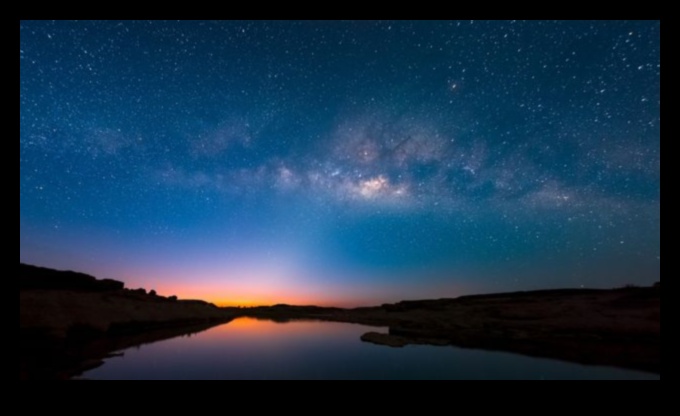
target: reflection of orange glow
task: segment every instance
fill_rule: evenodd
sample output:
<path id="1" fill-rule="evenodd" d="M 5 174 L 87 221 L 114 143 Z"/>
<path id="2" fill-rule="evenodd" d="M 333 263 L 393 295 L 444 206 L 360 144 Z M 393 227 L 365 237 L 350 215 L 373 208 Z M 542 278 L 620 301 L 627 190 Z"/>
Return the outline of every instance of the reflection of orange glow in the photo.
<path id="1" fill-rule="evenodd" d="M 342 334 L 347 337 L 354 336 L 358 339 L 357 332 L 366 332 L 366 326 L 343 323 L 335 323 L 305 320 L 295 320 L 283 323 L 268 320 L 244 317 L 240 317 L 234 320 L 201 333 L 198 338 L 207 342 L 212 342 L 216 339 L 229 339 L 229 343 L 243 343 L 244 347 L 249 349 L 265 347 L 285 348 L 287 344 L 302 339 L 315 339 L 336 337 Z"/>
<path id="2" fill-rule="evenodd" d="M 219 329 L 229 330 L 232 329 L 246 330 L 253 329 L 258 329 L 258 326 L 261 326 L 262 321 L 254 318 L 242 317 L 229 322 L 228 327 L 227 325 L 216 327 Z"/>
<path id="3" fill-rule="evenodd" d="M 286 322 L 275 322 L 270 320 L 247 317 L 240 317 L 223 325 L 212 328 L 210 332 L 215 334 L 225 332 L 237 333 L 242 335 L 246 334 L 256 337 L 272 337 L 279 333 L 284 333 L 289 334 L 293 333 L 306 334 L 314 334 L 318 335 L 327 333 L 331 333 L 338 330 L 335 325 L 328 325 L 328 322 L 323 321 L 305 320 L 294 320 Z M 352 327 L 352 324 L 343 324 Z"/>

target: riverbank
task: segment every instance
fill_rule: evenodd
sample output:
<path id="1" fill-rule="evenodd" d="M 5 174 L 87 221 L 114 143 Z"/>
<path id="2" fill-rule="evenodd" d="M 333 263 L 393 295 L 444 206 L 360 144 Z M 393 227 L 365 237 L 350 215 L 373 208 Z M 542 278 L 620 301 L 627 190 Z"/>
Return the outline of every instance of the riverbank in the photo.
<path id="1" fill-rule="evenodd" d="M 101 360 L 111 353 L 127 347 L 194 332 L 231 320 L 233 314 L 210 303 L 197 300 L 180 300 L 175 297 L 165 297 L 143 289 L 126 289 L 122 283 L 114 280 L 100 280 L 85 274 L 41 268 L 20 264 L 20 379 L 62 379 L 77 375 L 85 369 L 101 364 Z"/>
<path id="2" fill-rule="evenodd" d="M 463 347 L 506 351 L 595 365 L 606 365 L 660 373 L 660 286 L 602 290 L 586 289 L 549 290 L 467 296 L 451 299 L 407 301 L 366 308 L 346 309 L 280 305 L 269 307 L 234 309 L 234 314 L 275 320 L 304 319 L 319 319 L 389 327 L 388 333 L 370 332 L 361 337 L 364 341 L 398 348 L 410 344 L 451 345 Z"/>
<path id="3" fill-rule="evenodd" d="M 393 347 L 401 347 L 411 344 L 446 345 L 513 352 L 533 356 L 558 359 L 593 365 L 605 365 L 660 373 L 660 288 L 656 286 L 604 290 L 582 289 L 551 290 L 467 296 L 451 299 L 407 301 L 373 307 L 349 309 L 308 306 L 279 305 L 248 308 L 221 308 L 203 301 L 160 296 L 152 291 L 126 289 L 121 281 L 98 280 L 91 276 L 20 265 L 20 379 L 62 379 L 76 376 L 86 369 L 99 365 L 110 354 L 128 347 L 199 331 L 238 317 L 251 317 L 282 322 L 293 320 L 321 320 L 354 323 L 390 328 L 386 333 L 369 332 L 360 337 L 363 341 Z"/>

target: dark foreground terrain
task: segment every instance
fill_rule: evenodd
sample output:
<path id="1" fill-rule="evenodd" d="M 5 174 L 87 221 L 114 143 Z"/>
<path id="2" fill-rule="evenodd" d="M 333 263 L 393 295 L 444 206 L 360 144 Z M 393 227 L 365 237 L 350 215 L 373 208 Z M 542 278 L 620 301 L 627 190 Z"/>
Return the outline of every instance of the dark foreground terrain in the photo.
<path id="1" fill-rule="evenodd" d="M 451 299 L 406 301 L 374 307 L 349 309 L 280 305 L 250 308 L 220 308 L 206 302 L 165 297 L 139 289 L 125 289 L 122 282 L 96 279 L 88 275 L 20 265 L 20 379 L 59 379 L 70 378 L 98 365 L 110 354 L 128 347 L 200 331 L 240 316 L 281 321 L 308 319 L 347 322 L 389 327 L 388 333 L 369 332 L 360 337 L 364 341 L 394 347 L 412 344 L 453 345 L 463 347 L 510 351 L 529 355 L 567 360 L 587 364 L 608 365 L 660 373 L 660 287 L 602 290 L 568 289 L 467 296 Z"/>
<path id="2" fill-rule="evenodd" d="M 277 320 L 298 319 L 320 319 L 389 327 L 388 333 L 368 332 L 361 337 L 364 341 L 398 348 L 410 344 L 452 345 L 462 347 L 509 351 L 534 356 L 561 359 L 585 364 L 608 365 L 660 373 L 660 286 L 655 287 L 640 287 L 604 290 L 586 289 L 564 289 L 467 296 L 451 299 L 408 301 L 368 308 L 344 309 L 307 306 L 300 307 L 283 305 L 233 310 L 237 314 Z"/>
<path id="3" fill-rule="evenodd" d="M 174 297 L 165 297 L 140 289 L 133 290 L 124 288 L 123 283 L 113 280 L 98 280 L 86 274 L 48 269 L 20 264 L 20 379 L 65 379 L 79 374 L 84 370 L 101 365 L 103 359 L 113 352 L 132 346 L 200 331 L 232 319 L 232 314 L 209 303 L 196 300 L 178 300 Z"/>

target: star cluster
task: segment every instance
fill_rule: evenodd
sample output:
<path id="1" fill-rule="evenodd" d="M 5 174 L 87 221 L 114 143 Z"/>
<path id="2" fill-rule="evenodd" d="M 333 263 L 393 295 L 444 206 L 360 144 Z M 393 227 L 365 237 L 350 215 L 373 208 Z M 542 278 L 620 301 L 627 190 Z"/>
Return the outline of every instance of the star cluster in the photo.
<path id="1" fill-rule="evenodd" d="M 347 305 L 480 292 L 557 287 L 608 287 L 626 284 L 650 284 L 660 278 L 660 22 L 590 21 L 362 21 L 358 22 L 22 21 L 20 29 L 20 261 L 86 271 L 139 286 L 231 304 L 267 303 L 278 301 Z"/>

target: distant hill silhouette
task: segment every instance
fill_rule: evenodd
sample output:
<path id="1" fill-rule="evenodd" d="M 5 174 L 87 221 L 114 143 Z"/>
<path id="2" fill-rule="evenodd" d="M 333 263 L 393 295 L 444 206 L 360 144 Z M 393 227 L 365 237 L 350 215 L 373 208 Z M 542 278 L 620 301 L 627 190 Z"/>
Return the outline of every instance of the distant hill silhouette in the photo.
<path id="1" fill-rule="evenodd" d="M 20 263 L 19 278 L 19 286 L 20 290 L 40 289 L 45 290 L 70 290 L 96 292 L 121 290 L 125 287 L 123 282 L 111 279 L 105 279 L 99 280 L 92 276 L 87 274 L 71 271 L 62 271 L 29 265 Z"/>

